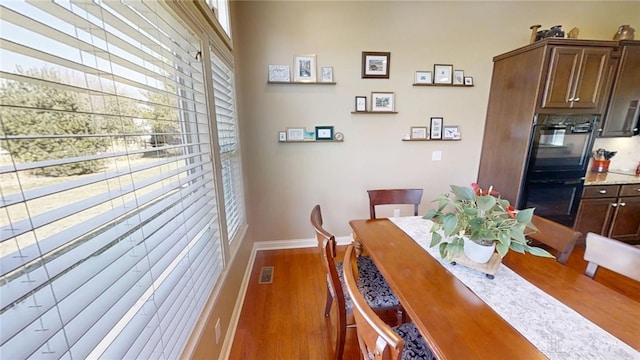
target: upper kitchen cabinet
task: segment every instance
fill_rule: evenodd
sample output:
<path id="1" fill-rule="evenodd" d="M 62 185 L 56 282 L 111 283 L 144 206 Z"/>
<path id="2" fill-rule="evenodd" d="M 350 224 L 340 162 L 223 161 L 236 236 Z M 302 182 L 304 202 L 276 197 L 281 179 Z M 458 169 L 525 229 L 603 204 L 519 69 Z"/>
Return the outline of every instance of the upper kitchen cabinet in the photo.
<path id="1" fill-rule="evenodd" d="M 607 76 L 608 64 L 613 48 L 606 47 L 558 46 L 552 46 L 548 73 L 542 99 L 541 108 L 548 109 L 591 109 L 597 113 L 603 108 L 605 85 Z"/>
<path id="2" fill-rule="evenodd" d="M 613 55 L 612 60 L 613 73 L 615 74 L 612 79 L 613 85 L 603 124 L 601 126 L 602 131 L 599 135 L 602 137 L 617 137 L 632 136 L 638 125 L 640 114 L 640 41 L 621 41 L 621 47 L 616 50 Z"/>

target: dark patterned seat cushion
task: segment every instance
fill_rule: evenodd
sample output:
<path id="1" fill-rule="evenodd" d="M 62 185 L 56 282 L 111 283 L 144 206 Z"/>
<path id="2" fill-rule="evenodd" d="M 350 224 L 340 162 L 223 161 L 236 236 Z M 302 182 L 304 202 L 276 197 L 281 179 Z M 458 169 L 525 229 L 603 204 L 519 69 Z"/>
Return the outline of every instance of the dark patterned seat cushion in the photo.
<path id="1" fill-rule="evenodd" d="M 404 342 L 402 357 L 403 360 L 413 359 L 430 360 L 434 360 L 436 359 L 426 342 L 413 323 L 405 323 L 392 328 L 395 332 L 403 338 Z"/>
<path id="2" fill-rule="evenodd" d="M 357 259 L 358 270 L 359 276 L 357 285 L 362 295 L 370 307 L 376 309 L 376 308 L 395 307 L 399 306 L 399 301 L 391 290 L 388 284 L 380 272 L 371 259 L 367 256 L 359 256 Z M 346 289 L 346 285 L 344 281 L 343 266 L 343 262 L 336 262 L 336 269 L 344 290 L 344 294 L 347 310 L 351 311 L 353 305 L 350 297 Z M 329 286 L 332 296 L 334 293 L 332 287 Z"/>

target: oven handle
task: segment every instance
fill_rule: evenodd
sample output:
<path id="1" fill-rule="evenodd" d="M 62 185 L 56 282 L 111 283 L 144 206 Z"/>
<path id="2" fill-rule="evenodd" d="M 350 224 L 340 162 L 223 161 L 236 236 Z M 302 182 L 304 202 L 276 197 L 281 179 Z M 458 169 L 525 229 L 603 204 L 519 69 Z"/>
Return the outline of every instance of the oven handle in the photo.
<path id="1" fill-rule="evenodd" d="M 578 184 L 582 183 L 585 179 L 585 177 L 584 177 L 577 179 L 565 180 L 561 179 L 543 180 L 532 180 L 528 181 L 531 183 L 542 184 L 565 184 L 569 185 L 574 184 Z"/>

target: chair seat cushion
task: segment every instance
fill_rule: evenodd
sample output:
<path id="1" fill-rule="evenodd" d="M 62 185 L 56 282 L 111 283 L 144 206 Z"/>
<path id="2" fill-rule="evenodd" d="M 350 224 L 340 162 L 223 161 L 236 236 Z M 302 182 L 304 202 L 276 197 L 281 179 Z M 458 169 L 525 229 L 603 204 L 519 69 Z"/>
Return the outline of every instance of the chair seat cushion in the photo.
<path id="1" fill-rule="evenodd" d="M 397 307 L 401 304 L 390 288 L 388 284 L 380 272 L 371 259 L 367 256 L 360 256 L 357 258 L 358 272 L 358 281 L 357 285 L 360 292 L 370 307 L 375 309 L 391 307 Z M 347 309 L 351 310 L 353 306 L 351 299 L 346 289 L 346 285 L 344 279 L 343 266 L 343 262 L 336 262 L 336 269 L 341 282 L 342 288 L 345 289 L 344 294 Z M 333 296 L 333 290 L 330 285 L 329 287 Z"/>
<path id="2" fill-rule="evenodd" d="M 408 359 L 422 359 L 433 360 L 435 357 L 426 342 L 413 323 L 405 323 L 392 328 L 397 334 L 403 338 L 404 342 L 402 357 L 403 360 Z"/>

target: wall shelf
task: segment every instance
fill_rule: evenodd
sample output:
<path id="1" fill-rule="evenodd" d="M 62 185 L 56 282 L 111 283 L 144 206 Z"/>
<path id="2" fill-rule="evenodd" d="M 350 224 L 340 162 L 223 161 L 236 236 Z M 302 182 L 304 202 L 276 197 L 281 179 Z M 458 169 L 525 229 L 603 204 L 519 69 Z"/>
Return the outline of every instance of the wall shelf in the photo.
<path id="1" fill-rule="evenodd" d="M 340 143 L 345 141 L 343 140 L 301 140 L 297 140 L 295 141 L 279 141 L 279 143 Z"/>
<path id="2" fill-rule="evenodd" d="M 461 141 L 461 139 L 402 139 L 402 141 L 409 142 L 416 142 L 433 141 Z"/>
<path id="3" fill-rule="evenodd" d="M 272 84 L 293 85 L 335 85 L 338 83 L 334 82 L 295 82 L 275 81 L 268 81 L 267 84 Z"/>
<path id="4" fill-rule="evenodd" d="M 396 114 L 399 112 L 393 111 L 352 111 L 351 114 Z"/>
<path id="5" fill-rule="evenodd" d="M 414 83 L 413 86 L 419 86 L 446 87 L 465 87 L 469 88 L 474 86 L 474 85 L 454 84 L 436 84 L 418 83 Z"/>

